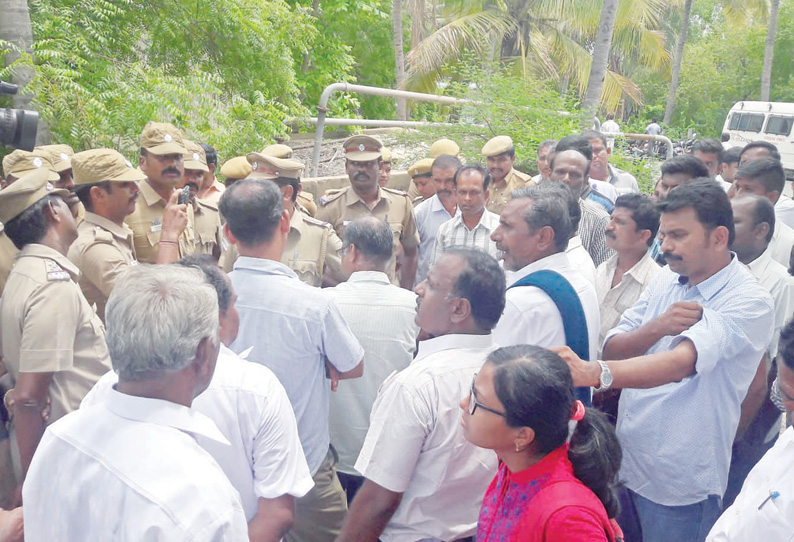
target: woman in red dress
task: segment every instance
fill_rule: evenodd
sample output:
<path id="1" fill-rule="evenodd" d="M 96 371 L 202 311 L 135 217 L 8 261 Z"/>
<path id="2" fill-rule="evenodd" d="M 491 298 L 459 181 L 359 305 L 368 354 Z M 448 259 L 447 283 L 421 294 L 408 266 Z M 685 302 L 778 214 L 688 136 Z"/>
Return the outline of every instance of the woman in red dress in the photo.
<path id="1" fill-rule="evenodd" d="M 586 410 L 583 404 L 575 399 L 572 379 L 567 365 L 557 354 L 536 346 L 520 345 L 498 349 L 490 354 L 482 369 L 474 378 L 470 395 L 460 403 L 464 411 L 462 423 L 466 438 L 475 445 L 494 450 L 500 459 L 499 471 L 486 492 L 480 512 L 476 542 L 505 542 L 620 541 L 623 534 L 613 519 L 618 513 L 618 502 L 615 480 L 621 461 L 621 450 L 614 431 L 603 414 L 593 409 Z"/>

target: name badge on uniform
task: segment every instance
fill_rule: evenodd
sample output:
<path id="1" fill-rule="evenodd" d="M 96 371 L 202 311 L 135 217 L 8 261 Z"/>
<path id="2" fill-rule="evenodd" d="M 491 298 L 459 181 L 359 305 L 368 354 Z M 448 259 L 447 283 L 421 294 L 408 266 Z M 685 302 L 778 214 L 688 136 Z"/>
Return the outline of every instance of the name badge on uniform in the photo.
<path id="1" fill-rule="evenodd" d="M 152 232 L 160 232 L 162 229 L 162 220 L 160 219 L 155 219 L 151 221 L 151 225 L 150 230 Z"/>
<path id="2" fill-rule="evenodd" d="M 68 272 L 61 267 L 55 262 L 51 260 L 45 260 L 45 263 L 48 281 L 66 281 L 70 280 L 70 276 Z"/>
<path id="3" fill-rule="evenodd" d="M 346 226 L 352 222 L 353 221 L 347 220 L 345 221 L 343 221 L 343 226 Z"/>

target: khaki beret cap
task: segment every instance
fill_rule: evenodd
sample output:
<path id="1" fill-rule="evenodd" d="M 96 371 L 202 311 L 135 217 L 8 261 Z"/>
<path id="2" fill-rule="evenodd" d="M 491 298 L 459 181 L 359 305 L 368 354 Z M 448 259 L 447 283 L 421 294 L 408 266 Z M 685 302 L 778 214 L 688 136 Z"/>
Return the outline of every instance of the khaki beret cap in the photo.
<path id="1" fill-rule="evenodd" d="M 120 153 L 114 149 L 100 148 L 79 152 L 72 157 L 72 162 L 75 186 L 90 185 L 108 181 L 113 182 L 139 182 L 145 179 L 146 175 L 136 168 Z"/>
<path id="2" fill-rule="evenodd" d="M 26 154 L 33 154 L 29 151 L 17 149 L 12 152 L 4 157 L 2 161 L 3 175 L 4 178 L 8 176 L 13 168 L 17 162 L 23 158 Z"/>
<path id="3" fill-rule="evenodd" d="M 181 131 L 169 123 L 162 123 L 150 121 L 144 128 L 140 137 L 140 146 L 153 154 L 159 155 L 180 154 L 185 154 L 186 150 Z"/>
<path id="4" fill-rule="evenodd" d="M 209 171 L 206 158 L 206 154 L 203 148 L 197 143 L 191 140 L 184 139 L 183 141 L 187 150 L 184 161 L 184 168 L 192 170 L 200 170 L 205 172 Z"/>
<path id="5" fill-rule="evenodd" d="M 71 168 L 71 157 L 75 154 L 73 149 L 71 146 L 64 144 L 55 144 L 36 147 L 33 151 L 41 151 L 48 157 L 56 172 L 61 173 Z"/>
<path id="6" fill-rule="evenodd" d="M 443 138 L 436 141 L 430 146 L 429 157 L 434 159 L 441 155 L 459 156 L 460 150 L 459 145 L 450 139 Z"/>
<path id="7" fill-rule="evenodd" d="M 364 135 L 355 135 L 346 139 L 343 143 L 343 147 L 346 158 L 352 161 L 358 161 L 362 162 L 376 160 L 381 157 L 381 152 L 382 144 L 376 139 L 372 137 Z"/>
<path id="8" fill-rule="evenodd" d="M 274 179 L 280 177 L 295 179 L 299 179 L 304 166 L 301 162 L 289 159 L 283 159 L 260 153 L 248 153 L 247 158 L 251 164 L 253 171 L 247 178 L 268 179 Z"/>
<path id="9" fill-rule="evenodd" d="M 8 187 L 0 191 L 0 222 L 6 224 L 44 197 L 50 194 L 65 197 L 71 192 L 65 189 L 56 189 L 49 181 L 48 170 L 44 168 L 38 168 L 29 173 L 25 174 Z"/>
<path id="10" fill-rule="evenodd" d="M 482 148 L 482 154 L 486 157 L 495 156 L 507 152 L 514 147 L 512 139 L 508 136 L 497 136 L 488 141 Z"/>
<path id="11" fill-rule="evenodd" d="M 43 169 L 49 171 L 48 181 L 55 182 L 60 180 L 60 176 L 55 170 L 45 153 L 40 151 L 28 152 L 20 154 L 6 172 L 6 176 L 12 175 L 18 179 L 38 169 Z"/>
<path id="12" fill-rule="evenodd" d="M 418 176 L 424 175 L 430 173 L 431 171 L 434 160 L 430 158 L 425 158 L 420 160 L 415 163 L 408 169 L 408 173 L 412 178 Z"/>
<path id="13" fill-rule="evenodd" d="M 388 163 L 390 163 L 392 158 L 390 149 L 386 148 L 387 147 L 382 147 L 381 149 L 381 153 L 382 161 Z"/>
<path id="14" fill-rule="evenodd" d="M 248 161 L 246 156 L 239 156 L 230 159 L 225 162 L 220 169 L 220 173 L 224 178 L 237 180 L 246 178 L 252 171 L 252 166 Z"/>
<path id="15" fill-rule="evenodd" d="M 292 148 L 286 145 L 282 144 L 274 144 L 265 147 L 260 153 L 278 158 L 287 159 L 292 158 L 294 152 Z"/>

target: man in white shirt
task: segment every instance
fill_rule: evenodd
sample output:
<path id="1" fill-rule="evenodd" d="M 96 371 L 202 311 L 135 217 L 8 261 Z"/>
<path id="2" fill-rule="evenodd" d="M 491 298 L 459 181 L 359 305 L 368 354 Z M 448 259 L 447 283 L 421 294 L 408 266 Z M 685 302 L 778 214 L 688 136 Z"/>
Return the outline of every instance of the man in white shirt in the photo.
<path id="1" fill-rule="evenodd" d="M 474 535 L 484 492 L 496 472 L 496 456 L 467 442 L 462 432 L 460 402 L 470 388 L 472 376 L 479 371 L 488 353 L 496 349 L 490 334 L 504 307 L 505 277 L 496 260 L 481 251 L 463 247 L 452 247 L 432 268 L 427 279 L 416 287 L 419 303 L 416 321 L 428 339 L 420 342 L 416 358 L 409 367 L 386 380 L 373 407 L 370 428 L 355 468 L 367 479 L 350 507 L 339 541 L 414 542 L 420 540 L 456 540 Z"/>
<path id="2" fill-rule="evenodd" d="M 486 205 L 489 195 L 488 187 L 491 179 L 486 169 L 478 165 L 468 165 L 460 168 L 453 178 L 455 192 L 459 207 L 460 213 L 440 226 L 437 233 L 431 266 L 435 264 L 446 249 L 453 246 L 466 246 L 480 249 L 498 259 L 498 252 L 494 242 L 489 238 L 499 223 L 499 215 L 486 210 Z"/>
<path id="3" fill-rule="evenodd" d="M 785 173 L 780 161 L 772 158 L 763 158 L 744 162 L 735 174 L 734 187 L 734 195 L 753 194 L 765 197 L 775 206 L 778 202 L 783 190 L 785 182 Z M 787 267 L 794 245 L 794 230 L 786 225 L 781 221 L 776 221 L 769 248 L 772 258 L 776 261 Z"/>
<path id="4" fill-rule="evenodd" d="M 230 242 L 237 245 L 240 255 L 230 276 L 238 297 L 237 309 L 240 315 L 240 331 L 230 348 L 237 353 L 251 349 L 248 359 L 272 369 L 284 387 L 295 412 L 301 443 L 316 486 L 297 502 L 295 522 L 285 539 L 289 541 L 332 541 L 337 535 L 347 507 L 345 496 L 334 470 L 334 461 L 330 446 L 328 419 L 330 386 L 326 379 L 326 365 L 334 380 L 360 377 L 363 372 L 363 349 L 350 330 L 333 298 L 322 290 L 302 283 L 294 272 L 280 261 L 290 228 L 290 215 L 283 207 L 283 196 L 273 182 L 244 179 L 227 188 L 220 200 L 220 210 L 226 218 L 225 233 Z"/>
<path id="5" fill-rule="evenodd" d="M 262 365 L 245 361 L 228 349 L 238 333 L 239 317 L 235 306 L 236 295 L 229 279 L 209 255 L 191 255 L 177 262 L 180 266 L 198 268 L 203 272 L 206 280 L 216 291 L 219 304 L 219 332 L 221 344 L 215 372 L 207 390 L 194 400 L 192 408 L 210 418 L 232 446 L 220 446 L 214 441 L 198 436 L 196 441 L 212 455 L 239 493 L 249 526 L 249 539 L 256 542 L 279 541 L 294 522 L 295 499 L 304 496 L 314 485 L 300 444 L 295 417 L 284 388 L 272 372 Z M 103 401 L 119 378 L 112 370 L 98 382 L 81 403 L 81 409 Z"/>
<path id="6" fill-rule="evenodd" d="M 791 542 L 794 538 L 794 501 L 791 490 L 794 485 L 794 427 L 789 426 L 772 449 L 768 451 L 748 475 L 736 500 L 720 517 L 705 539 L 709 542 L 743 542 L 751 540 Z M 794 322 L 789 322 L 781 334 L 778 353 L 779 368 L 778 381 L 784 405 L 790 414 L 794 409 Z"/>
<path id="7" fill-rule="evenodd" d="M 739 168 L 739 164 L 742 147 L 733 147 L 723 151 L 720 156 L 720 172 L 715 178 L 727 192 L 730 188 L 733 182 L 736 170 Z"/>
<path id="8" fill-rule="evenodd" d="M 574 232 L 568 205 L 570 190 L 558 183 L 543 183 L 538 186 L 516 192 L 511 202 L 500 217 L 500 224 L 492 236 L 498 247 L 503 253 L 504 266 L 508 273 L 508 286 L 539 270 L 552 270 L 561 275 L 575 291 L 584 312 L 586 322 L 590 359 L 596 360 L 600 316 L 597 296 L 593 285 L 571 266 L 565 251 L 569 239 Z M 561 346 L 568 344 L 560 310 L 550 296 L 536 286 L 521 286 L 508 289 L 505 310 L 493 332 L 495 340 L 501 347 L 518 344 L 531 344 L 544 347 Z"/>
<path id="9" fill-rule="evenodd" d="M 744 146 L 740 151 L 739 160 L 739 168 L 747 162 L 763 158 L 771 158 L 781 161 L 781 156 L 777 146 L 767 141 L 753 141 Z M 775 205 L 775 210 L 777 219 L 792 228 L 794 228 L 794 203 L 792 191 L 792 182 L 786 180 L 785 185 L 780 197 Z"/>
<path id="10" fill-rule="evenodd" d="M 776 220 L 774 209 L 770 201 L 762 196 L 751 194 L 733 197 L 732 204 L 734 218 L 735 238 L 731 247 L 741 262 L 748 266 L 753 275 L 772 296 L 775 308 L 775 323 L 771 342 L 742 404 L 742 412 L 733 448 L 727 489 L 724 498 L 725 505 L 729 506 L 739 492 L 747 474 L 773 444 L 778 433 L 780 414 L 776 407 L 767 399 L 769 395 L 768 376 L 778 350 L 778 341 L 781 331 L 794 312 L 794 277 L 789 275 L 786 267 L 772 259 L 769 247 Z"/>
<path id="11" fill-rule="evenodd" d="M 219 344 L 218 296 L 200 271 L 172 266 L 138 266 L 130 268 L 116 283 L 106 308 L 107 342 L 114 369 L 119 372 L 119 381 L 102 403 L 70 413 L 47 429 L 33 458 L 23 490 L 25 537 L 29 541 L 76 540 L 247 540 L 248 531 L 240 497 L 212 456 L 195 441 L 198 436 L 229 447 L 228 441 L 209 418 L 190 408 L 193 400 L 207 388 L 214 373 Z"/>
<path id="12" fill-rule="evenodd" d="M 346 321 L 365 351 L 364 360 L 367 369 L 361 378 L 340 382 L 330 401 L 330 428 L 331 442 L 339 458 L 337 470 L 349 504 L 364 480 L 354 468 L 368 430 L 371 410 L 381 384 L 392 373 L 404 369 L 411 363 L 416 347 L 416 338 L 419 330 L 415 322 L 416 310 L 416 294 L 391 284 L 384 269 L 391 257 L 393 248 L 392 232 L 386 222 L 369 216 L 356 219 L 346 226 L 344 236 L 343 271 L 349 276 L 348 280 L 326 291 L 334 297 Z"/>
<path id="13" fill-rule="evenodd" d="M 608 183 L 620 194 L 631 193 L 639 193 L 639 188 L 636 178 L 628 172 L 616 168 L 609 164 L 609 158 L 611 154 L 612 148 L 608 143 L 607 137 L 603 133 L 589 129 L 581 134 L 591 143 L 593 155 L 590 167 L 589 174 L 590 180 Z M 593 188 L 609 196 L 603 184 L 599 184 Z"/>
<path id="14" fill-rule="evenodd" d="M 437 232 L 441 225 L 459 214 L 455 190 L 454 178 L 457 171 L 461 166 L 460 160 L 456 157 L 448 155 L 441 155 L 432 162 L 431 170 L 432 180 L 436 190 L 435 195 L 417 205 L 415 209 L 418 230 L 420 238 L 419 253 L 419 260 L 415 282 L 417 285 L 426 278 L 433 258 Z"/>
<path id="15" fill-rule="evenodd" d="M 692 151 L 692 155 L 703 163 L 708 170 L 708 176 L 714 180 L 718 175 L 721 162 L 721 157 L 724 150 L 722 144 L 715 139 L 707 138 L 705 139 L 699 139 L 693 144 Z"/>
<path id="16" fill-rule="evenodd" d="M 607 119 L 601 126 L 601 131 L 604 133 L 619 133 L 621 132 L 620 128 L 618 124 L 614 119 L 614 113 L 607 113 Z"/>

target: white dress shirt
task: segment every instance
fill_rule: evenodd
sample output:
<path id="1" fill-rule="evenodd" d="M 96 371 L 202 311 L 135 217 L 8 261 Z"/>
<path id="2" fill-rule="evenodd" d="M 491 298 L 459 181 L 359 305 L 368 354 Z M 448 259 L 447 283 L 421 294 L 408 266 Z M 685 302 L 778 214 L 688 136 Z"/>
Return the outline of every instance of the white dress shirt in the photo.
<path id="1" fill-rule="evenodd" d="M 408 368 L 388 378 L 383 384 L 373 408 L 370 429 L 355 467 L 366 478 L 391 491 L 404 493 L 399 506 L 380 537 L 383 542 L 415 542 L 423 539 L 451 540 L 474 535 L 484 493 L 497 471 L 497 457 L 493 451 L 476 447 L 465 439 L 461 426 L 460 400 L 469 394 L 473 377 L 481 368 L 488 354 L 495 349 L 491 335 L 456 335 L 439 336 L 421 342 L 415 359 Z"/>
<path id="2" fill-rule="evenodd" d="M 732 186 L 732 182 L 729 182 L 724 179 L 721 174 L 719 174 L 715 177 L 715 181 L 718 182 L 725 192 L 727 193 L 731 186 Z"/>
<path id="3" fill-rule="evenodd" d="M 528 344 L 544 347 L 564 346 L 567 344 L 561 315 L 552 299 L 540 289 L 532 286 L 509 288 L 506 294 L 506 305 L 502 316 L 493 332 L 495 342 L 501 346 Z M 599 306 L 595 288 L 582 274 L 571 265 L 566 253 L 557 253 L 537 261 L 513 273 L 508 273 L 508 287 L 531 273 L 541 270 L 552 270 L 563 276 L 573 287 L 580 299 L 587 323 L 590 359 L 595 360 L 598 347 L 600 320 Z"/>
<path id="4" fill-rule="evenodd" d="M 198 435 L 195 440 L 215 459 L 239 494 L 248 522 L 256 515 L 259 498 L 272 499 L 288 494 L 298 498 L 304 496 L 314 484 L 300 444 L 295 417 L 284 388 L 272 372 L 264 366 L 243 360 L 226 347 L 221 345 L 214 375 L 207 389 L 193 401 L 192 408 L 211 419 L 231 445 L 220 445 L 214 440 Z M 113 386 L 118 380 L 118 375 L 112 371 L 102 377 L 82 402 L 81 409 L 105 401 Z"/>
<path id="5" fill-rule="evenodd" d="M 459 213 L 455 217 L 441 225 L 438 229 L 433 255 L 430 264 L 431 268 L 440 258 L 446 249 L 455 246 L 463 246 L 480 249 L 499 260 L 501 253 L 497 250 L 495 242 L 491 239 L 491 234 L 499 226 L 499 215 L 483 208 L 483 213 L 474 228 L 469 229 L 463 219 L 463 215 Z"/>
<path id="6" fill-rule="evenodd" d="M 788 273 L 787 268 L 772 259 L 770 249 L 768 249 L 748 265 L 749 269 L 756 278 L 771 294 L 775 305 L 775 327 L 769 349 L 770 361 L 776 356 L 778 349 L 778 343 L 781 331 L 794 312 L 794 278 Z"/>
<path id="7" fill-rule="evenodd" d="M 419 284 L 427 277 L 433 256 L 437 233 L 440 226 L 454 217 L 460 215 L 460 210 L 457 206 L 453 216 L 448 212 L 437 194 L 417 205 L 415 209 L 417 228 L 420 237 L 419 254 L 415 284 Z"/>
<path id="8" fill-rule="evenodd" d="M 381 384 L 391 373 L 404 369 L 411 363 L 416 347 L 416 337 L 419 331 L 415 321 L 417 302 L 415 293 L 391 284 L 386 273 L 370 271 L 360 271 L 352 274 L 347 281 L 325 291 L 334 297 L 346 321 L 365 351 L 364 359 L 365 371 L 361 378 L 340 381 L 337 389 L 330 397 L 330 428 L 331 442 L 340 458 L 336 469 L 346 474 L 357 475 L 354 466 L 369 428 L 371 410 Z"/>
<path id="9" fill-rule="evenodd" d="M 247 540 L 247 524 L 238 494 L 212 456 L 195 441 L 196 436 L 214 440 L 220 445 L 230 445 L 211 420 L 193 409 L 167 401 L 131 396 L 110 389 L 106 401 L 71 413 L 48 427 L 35 453 L 23 487 L 25 539 L 32 542 L 67 541 L 154 540 L 229 541 Z"/>
<path id="10" fill-rule="evenodd" d="M 792 247 L 794 247 L 794 229 L 779 221 L 776 221 L 775 228 L 772 239 L 769 246 L 772 258 L 788 268 L 789 264 Z"/>
<path id="11" fill-rule="evenodd" d="M 591 284 L 596 285 L 596 268 L 590 255 L 584 248 L 582 244 L 581 237 L 577 234 L 570 239 L 566 250 L 566 254 L 572 267 L 581 273 Z"/>
<path id="12" fill-rule="evenodd" d="M 246 359 L 266 366 L 274 372 L 284 387 L 294 410 L 301 442 L 312 475 L 317 472 L 328 452 L 330 441 L 328 424 L 330 383 L 326 377 L 325 362 L 326 358 L 339 372 L 351 371 L 362 361 L 365 352 L 350 330 L 333 298 L 323 290 L 302 283 L 294 272 L 283 263 L 258 258 L 240 257 L 235 263 L 230 277 L 238 297 L 236 306 L 240 315 L 240 326 L 238 336 L 229 348 L 237 353 L 253 348 Z"/>
<path id="13" fill-rule="evenodd" d="M 778 200 L 774 207 L 775 211 L 776 220 L 781 222 L 791 228 L 794 228 L 794 200 L 787 196 L 781 196 Z"/>
<path id="14" fill-rule="evenodd" d="M 597 268 L 596 273 L 596 287 L 601 317 L 601 321 L 598 345 L 599 357 L 606 334 L 618 324 L 624 311 L 632 307 L 636 302 L 644 290 L 661 268 L 646 250 L 645 255 L 631 268 L 624 273 L 618 285 L 613 288 L 612 284 L 618 260 L 617 253 Z"/>
<path id="15" fill-rule="evenodd" d="M 773 447 L 765 454 L 748 475 L 736 500 L 720 517 L 707 536 L 707 542 L 745 542 L 752 541 L 775 542 L 794 542 L 794 427 L 789 427 L 780 437 Z"/>
<path id="16" fill-rule="evenodd" d="M 603 181 L 595 179 L 589 179 L 590 187 L 598 192 L 602 195 L 606 197 L 614 203 L 617 198 L 620 194 L 617 187 L 612 185 L 609 181 Z"/>

